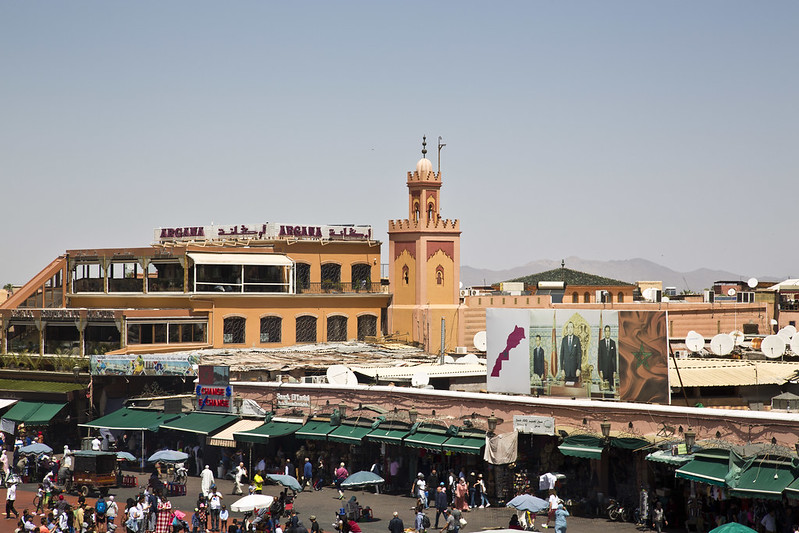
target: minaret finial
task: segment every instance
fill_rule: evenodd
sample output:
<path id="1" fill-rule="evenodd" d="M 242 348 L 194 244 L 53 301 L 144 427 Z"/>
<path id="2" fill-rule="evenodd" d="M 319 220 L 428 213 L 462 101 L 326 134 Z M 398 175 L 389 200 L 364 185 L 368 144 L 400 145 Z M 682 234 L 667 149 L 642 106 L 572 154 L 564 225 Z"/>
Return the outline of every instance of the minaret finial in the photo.
<path id="1" fill-rule="evenodd" d="M 423 138 L 423 148 L 422 150 L 423 158 L 426 158 L 426 152 L 427 154 L 426 145 L 426 135 L 424 135 Z"/>

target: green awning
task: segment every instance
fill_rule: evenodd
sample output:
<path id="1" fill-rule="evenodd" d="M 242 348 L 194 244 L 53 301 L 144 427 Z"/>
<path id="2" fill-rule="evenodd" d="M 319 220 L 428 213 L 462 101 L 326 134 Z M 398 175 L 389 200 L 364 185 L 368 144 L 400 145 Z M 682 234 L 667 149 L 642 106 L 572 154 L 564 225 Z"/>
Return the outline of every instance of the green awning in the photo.
<path id="1" fill-rule="evenodd" d="M 729 472 L 729 453 L 724 450 L 715 450 L 711 451 L 698 453 L 693 460 L 675 471 L 675 476 L 685 479 L 722 487 L 726 486 L 726 477 Z"/>
<path id="2" fill-rule="evenodd" d="M 19 401 L 1 417 L 15 422 L 33 426 L 42 425 L 48 425 L 51 421 L 67 404 L 65 403 L 53 403 L 39 402 Z"/>
<path id="3" fill-rule="evenodd" d="M 598 437 L 591 435 L 572 435 L 565 438 L 562 444 L 558 448 L 563 455 L 568 456 L 596 460 L 600 460 L 604 448 L 602 440 Z"/>
<path id="4" fill-rule="evenodd" d="M 311 440 L 327 440 L 327 435 L 337 427 L 331 425 L 329 420 L 310 420 L 308 422 L 295 432 L 295 438 Z"/>
<path id="5" fill-rule="evenodd" d="M 368 440 L 378 442 L 395 445 L 402 445 L 402 439 L 409 434 L 409 429 L 378 428 L 378 429 L 371 431 L 366 437 Z"/>
<path id="6" fill-rule="evenodd" d="M 342 424 L 327 435 L 328 441 L 343 443 L 348 444 L 360 443 L 366 435 L 372 431 L 370 426 L 358 426 Z"/>
<path id="7" fill-rule="evenodd" d="M 617 448 L 629 450 L 640 450 L 652 446 L 649 441 L 633 437 L 618 437 L 610 439 L 610 445 Z"/>
<path id="8" fill-rule="evenodd" d="M 426 449 L 433 452 L 442 453 L 443 449 L 442 447 L 443 443 L 449 439 L 449 436 L 444 433 L 431 433 L 419 431 L 419 432 L 406 436 L 404 440 L 405 445 L 410 447 Z"/>
<path id="9" fill-rule="evenodd" d="M 161 411 L 143 410 L 127 408 L 122 408 L 95 420 L 82 424 L 78 424 L 82 427 L 115 429 L 116 430 L 141 431 L 157 431 L 162 424 L 182 417 L 184 415 L 175 413 L 167 414 Z"/>
<path id="10" fill-rule="evenodd" d="M 445 452 L 474 454 L 478 456 L 485 445 L 485 436 L 471 435 L 458 435 L 460 436 L 451 437 L 443 443 L 442 447 Z"/>
<path id="11" fill-rule="evenodd" d="M 787 497 L 795 500 L 799 500 L 799 477 L 792 482 L 785 488 L 784 493 Z"/>
<path id="12" fill-rule="evenodd" d="M 232 434 L 234 438 L 237 442 L 252 442 L 266 444 L 270 438 L 275 438 L 293 434 L 302 426 L 298 423 L 275 421 L 270 421 L 252 430 Z"/>
<path id="13" fill-rule="evenodd" d="M 7 391 L 25 391 L 47 393 L 67 393 L 73 391 L 86 389 L 88 385 L 74 382 L 56 382 L 33 380 L 7 379 L 0 379 L 0 390 Z"/>
<path id="14" fill-rule="evenodd" d="M 186 416 L 161 424 L 160 428 L 198 434 L 208 435 L 217 431 L 238 420 L 238 416 L 232 415 L 217 414 L 197 412 L 190 412 Z"/>
<path id="15" fill-rule="evenodd" d="M 735 486 L 730 489 L 730 495 L 741 498 L 754 498 L 778 500 L 782 498 L 782 492 L 796 480 L 795 470 L 790 463 L 759 459 L 755 459 L 741 474 Z"/>

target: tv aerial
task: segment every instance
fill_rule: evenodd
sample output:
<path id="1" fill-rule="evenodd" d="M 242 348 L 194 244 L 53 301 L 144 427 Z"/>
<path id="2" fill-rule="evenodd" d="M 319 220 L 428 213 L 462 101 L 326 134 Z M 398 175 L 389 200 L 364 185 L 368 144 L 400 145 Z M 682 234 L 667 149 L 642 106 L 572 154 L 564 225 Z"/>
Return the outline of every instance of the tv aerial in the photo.
<path id="1" fill-rule="evenodd" d="M 487 341 L 486 332 L 487 331 L 483 330 L 476 333 L 473 338 L 473 345 L 478 351 L 482 352 L 486 352 L 487 346 Z"/>
<path id="2" fill-rule="evenodd" d="M 727 355 L 731 352 L 734 346 L 734 339 L 728 334 L 721 333 L 714 336 L 710 342 L 710 348 L 713 353 L 720 356 Z"/>
<path id="3" fill-rule="evenodd" d="M 784 354 L 786 343 L 784 339 L 777 335 L 769 335 L 764 338 L 761 344 L 761 350 L 766 357 L 771 359 L 775 359 L 780 357 Z"/>
<path id="4" fill-rule="evenodd" d="M 692 330 L 688 334 L 685 339 L 686 348 L 690 351 L 694 353 L 698 353 L 704 349 L 705 341 L 704 337 L 700 334 Z"/>
<path id="5" fill-rule="evenodd" d="M 328 383 L 336 385 L 353 386 L 358 384 L 357 376 L 345 365 L 331 365 L 326 372 L 326 376 Z"/>

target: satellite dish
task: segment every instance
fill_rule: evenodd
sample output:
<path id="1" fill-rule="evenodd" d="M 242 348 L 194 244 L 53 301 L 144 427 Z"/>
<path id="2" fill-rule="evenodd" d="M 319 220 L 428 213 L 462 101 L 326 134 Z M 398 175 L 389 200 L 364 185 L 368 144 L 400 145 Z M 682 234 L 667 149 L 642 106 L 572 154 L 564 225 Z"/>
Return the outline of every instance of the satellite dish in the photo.
<path id="1" fill-rule="evenodd" d="M 775 359 L 780 357 L 784 354 L 786 343 L 779 335 L 769 335 L 763 339 L 761 346 L 761 350 L 766 357 L 771 359 Z"/>
<path id="2" fill-rule="evenodd" d="M 417 372 L 412 376 L 411 381 L 411 385 L 414 387 L 419 387 L 419 388 L 427 386 L 429 383 L 429 375 L 425 372 Z"/>
<path id="3" fill-rule="evenodd" d="M 788 329 L 787 330 L 788 326 L 782 328 L 778 331 L 776 335 L 779 337 L 787 344 L 791 341 L 792 335 Z"/>
<path id="4" fill-rule="evenodd" d="M 778 321 L 775 319 L 771 319 L 769 324 L 773 326 L 778 324 Z"/>
<path id="5" fill-rule="evenodd" d="M 756 278 L 752 277 L 747 282 L 748 287 L 753 289 L 757 287 L 758 283 L 758 281 Z"/>
<path id="6" fill-rule="evenodd" d="M 486 331 L 484 330 L 476 333 L 473 338 L 473 344 L 476 350 L 483 352 L 486 352 L 487 346 L 486 335 Z"/>
<path id="7" fill-rule="evenodd" d="M 733 340 L 735 345 L 738 346 L 742 345 L 745 339 L 744 334 L 741 330 L 735 330 L 729 333 L 730 336 Z"/>
<path id="8" fill-rule="evenodd" d="M 449 355 L 445 355 L 443 360 L 444 364 L 450 364 L 455 363 L 455 359 L 451 356 Z"/>
<path id="9" fill-rule="evenodd" d="M 463 283 L 461 280 L 459 283 L 459 289 L 463 289 Z"/>
<path id="10" fill-rule="evenodd" d="M 455 362 L 465 364 L 476 364 L 480 363 L 480 360 L 476 354 L 470 353 L 460 358 Z"/>
<path id="11" fill-rule="evenodd" d="M 700 351 L 704 349 L 705 341 L 704 337 L 696 332 L 692 331 L 686 336 L 685 343 L 688 350 L 695 353 Z"/>
<path id="12" fill-rule="evenodd" d="M 730 335 L 721 333 L 716 335 L 711 339 L 710 344 L 711 351 L 715 354 L 721 356 L 729 354 L 732 350 L 734 346 L 733 338 Z"/>
<path id="13" fill-rule="evenodd" d="M 793 353 L 799 355 L 799 335 L 794 335 L 790 343 L 790 348 Z"/>
<path id="14" fill-rule="evenodd" d="M 671 299 L 667 296 L 663 296 L 662 298 L 662 302 L 669 302 L 670 300 Z"/>
<path id="15" fill-rule="evenodd" d="M 794 326 L 789 324 L 783 328 L 792 338 L 797 332 L 797 328 Z"/>
<path id="16" fill-rule="evenodd" d="M 734 288 L 730 288 L 727 292 L 728 296 L 733 297 L 736 295 L 736 291 Z"/>
<path id="17" fill-rule="evenodd" d="M 655 299 L 656 293 L 656 289 L 651 287 L 646 289 L 645 289 L 642 294 L 645 300 L 649 301 L 653 301 Z"/>
<path id="18" fill-rule="evenodd" d="M 352 386 L 358 384 L 357 376 L 347 367 L 343 365 L 331 365 L 326 372 L 326 377 L 329 384 Z"/>

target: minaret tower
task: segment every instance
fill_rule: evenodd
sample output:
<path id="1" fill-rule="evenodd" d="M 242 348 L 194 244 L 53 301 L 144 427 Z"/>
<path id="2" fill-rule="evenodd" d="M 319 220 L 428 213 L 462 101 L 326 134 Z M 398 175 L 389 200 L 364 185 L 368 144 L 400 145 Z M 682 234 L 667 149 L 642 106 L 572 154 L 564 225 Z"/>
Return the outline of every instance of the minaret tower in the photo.
<path id="1" fill-rule="evenodd" d="M 431 353 L 439 353 L 441 346 L 441 325 L 443 317 L 445 328 L 444 346 L 447 351 L 453 350 L 457 341 L 459 300 L 460 232 L 458 220 L 440 219 L 440 209 L 441 171 L 435 173 L 431 162 L 427 157 L 426 137 L 423 137 L 422 159 L 417 162 L 415 172 L 407 172 L 408 202 L 408 219 L 389 220 L 389 273 L 390 287 L 393 297 L 389 318 L 389 331 L 424 346 Z"/>

